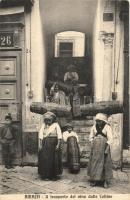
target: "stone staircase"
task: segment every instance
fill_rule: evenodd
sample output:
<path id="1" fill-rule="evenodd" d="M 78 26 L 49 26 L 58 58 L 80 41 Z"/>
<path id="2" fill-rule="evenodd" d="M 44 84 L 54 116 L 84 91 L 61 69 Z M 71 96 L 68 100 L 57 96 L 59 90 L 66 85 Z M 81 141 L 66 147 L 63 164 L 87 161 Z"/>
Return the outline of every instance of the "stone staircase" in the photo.
<path id="1" fill-rule="evenodd" d="M 77 134 L 79 138 L 79 143 L 81 151 L 81 159 L 80 157 L 81 166 L 86 166 L 87 163 L 89 159 L 90 149 L 90 145 L 89 138 L 90 130 L 93 124 L 93 117 L 91 116 L 87 116 L 86 119 L 74 119 L 73 122 L 74 130 Z"/>

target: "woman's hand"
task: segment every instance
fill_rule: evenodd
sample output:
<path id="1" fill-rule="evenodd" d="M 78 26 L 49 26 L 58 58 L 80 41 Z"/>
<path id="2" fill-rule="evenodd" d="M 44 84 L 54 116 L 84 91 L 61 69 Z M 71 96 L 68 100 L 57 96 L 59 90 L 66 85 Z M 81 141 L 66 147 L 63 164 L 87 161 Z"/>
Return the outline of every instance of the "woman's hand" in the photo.
<path id="1" fill-rule="evenodd" d="M 42 148 L 42 141 L 43 140 L 39 139 L 39 150 L 43 149 Z"/>
<path id="2" fill-rule="evenodd" d="M 43 149 L 42 148 L 42 146 L 39 146 L 39 150 Z"/>
<path id="3" fill-rule="evenodd" d="M 63 147 L 61 147 L 62 142 L 61 144 L 61 139 L 58 139 L 58 142 L 55 148 L 55 150 L 57 150 Z"/>
<path id="4" fill-rule="evenodd" d="M 94 142 L 93 141 L 92 139 L 91 143 L 91 147 L 92 147 Z"/>
<path id="5" fill-rule="evenodd" d="M 55 150 L 57 151 L 59 149 L 60 145 L 58 144 L 57 143 Z"/>
<path id="6" fill-rule="evenodd" d="M 108 154 L 109 153 L 110 147 L 106 142 L 105 152 L 103 153 Z"/>

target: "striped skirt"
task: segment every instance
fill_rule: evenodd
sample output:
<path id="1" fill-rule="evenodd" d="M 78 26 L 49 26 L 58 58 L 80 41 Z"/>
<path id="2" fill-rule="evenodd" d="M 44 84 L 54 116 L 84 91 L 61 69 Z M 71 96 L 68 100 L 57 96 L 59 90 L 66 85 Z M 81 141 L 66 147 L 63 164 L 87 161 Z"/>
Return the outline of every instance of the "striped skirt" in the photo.
<path id="1" fill-rule="evenodd" d="M 78 173 L 80 170 L 80 153 L 79 148 L 76 137 L 72 136 L 68 138 L 67 141 L 67 161 L 69 169 L 71 173 Z"/>
<path id="2" fill-rule="evenodd" d="M 112 177 L 112 162 L 111 158 L 110 151 L 106 154 L 103 152 L 105 152 L 105 148 L 107 140 L 104 136 L 100 135 L 99 135 L 94 138 L 93 143 L 91 147 L 90 158 L 88 165 L 88 174 L 90 177 L 90 181 L 103 181 L 105 180 L 109 181 Z"/>

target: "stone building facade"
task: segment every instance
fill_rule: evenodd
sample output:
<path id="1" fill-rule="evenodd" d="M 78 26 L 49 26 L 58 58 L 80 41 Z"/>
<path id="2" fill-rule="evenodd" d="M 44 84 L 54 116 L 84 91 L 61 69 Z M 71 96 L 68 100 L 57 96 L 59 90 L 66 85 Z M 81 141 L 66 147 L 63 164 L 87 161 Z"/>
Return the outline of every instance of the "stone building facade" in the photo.
<path id="1" fill-rule="evenodd" d="M 129 40 L 128 36 L 129 8 L 128 2 L 124 0 L 97 0 L 93 1 L 73 0 L 59 2 L 59 0 L 55 3 L 50 0 L 25 0 L 2 0 L 0 3 L 0 117 L 0 124 L 4 123 L 4 117 L 6 113 L 11 112 L 13 116 L 13 121 L 19 128 L 18 134 L 16 164 L 23 165 L 37 163 L 38 139 L 38 132 L 42 122 L 42 116 L 30 112 L 30 106 L 32 102 L 44 102 L 46 99 L 46 89 L 45 84 L 48 78 L 48 73 L 56 71 L 62 75 L 62 70 L 65 71 L 67 65 L 71 62 L 77 65 L 82 77 L 80 81 L 82 86 L 89 85 L 89 97 L 94 102 L 99 102 L 120 101 L 124 106 L 124 113 L 111 115 L 109 121 L 113 128 L 114 140 L 112 148 L 112 154 L 113 162 L 120 164 L 122 159 L 123 149 L 127 149 L 123 152 L 128 152 L 130 143 L 129 128 L 129 92 L 130 94 L 129 81 L 128 46 Z M 68 31 L 72 31 L 85 34 L 85 43 L 79 51 L 73 48 L 72 54 L 71 58 L 58 58 L 56 51 L 57 48 L 55 40 L 58 33 L 63 33 Z M 94 119 L 88 115 L 86 119 L 72 120 L 78 134 L 83 153 L 81 159 L 88 159 L 90 147 L 88 140 L 89 133 Z M 74 44 L 77 39 L 76 35 L 67 38 L 61 37 L 61 41 L 65 43 L 70 42 Z M 58 65 L 63 67 L 62 69 L 57 67 Z M 76 12 L 80 13 L 79 17 Z M 128 160 L 126 153 L 126 159 Z"/>

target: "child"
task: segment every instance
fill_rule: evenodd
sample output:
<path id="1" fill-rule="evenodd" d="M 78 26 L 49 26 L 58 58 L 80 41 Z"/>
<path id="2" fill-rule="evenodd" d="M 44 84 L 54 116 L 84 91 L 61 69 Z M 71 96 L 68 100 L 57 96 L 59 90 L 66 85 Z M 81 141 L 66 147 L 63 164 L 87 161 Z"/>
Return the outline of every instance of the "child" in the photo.
<path id="1" fill-rule="evenodd" d="M 3 163 L 7 169 L 13 168 L 13 162 L 15 154 L 15 150 L 16 134 L 17 128 L 12 125 L 12 117 L 10 113 L 5 116 L 5 125 L 2 127 L 0 127 L 0 141 L 2 148 L 2 157 Z"/>
<path id="2" fill-rule="evenodd" d="M 90 177 L 90 185 L 93 186 L 94 186 L 100 183 L 101 185 L 103 182 L 104 187 L 107 188 L 108 188 L 110 181 L 112 177 L 112 164 L 110 152 L 110 145 L 112 142 L 112 130 L 109 124 L 108 123 L 107 117 L 106 115 L 102 113 L 98 113 L 96 116 L 95 121 L 95 126 L 94 124 L 91 130 L 89 140 L 90 138 L 91 146 L 90 158 L 88 166 L 88 174 Z"/>
<path id="3" fill-rule="evenodd" d="M 67 129 L 65 130 L 67 131 L 63 132 L 63 139 L 65 143 L 66 141 L 67 145 L 67 160 L 69 171 L 72 173 L 78 173 L 80 170 L 80 155 L 79 146 L 78 144 L 79 140 L 77 135 L 76 132 L 73 131 L 73 127 L 72 124 L 66 124 L 65 128 Z"/>

